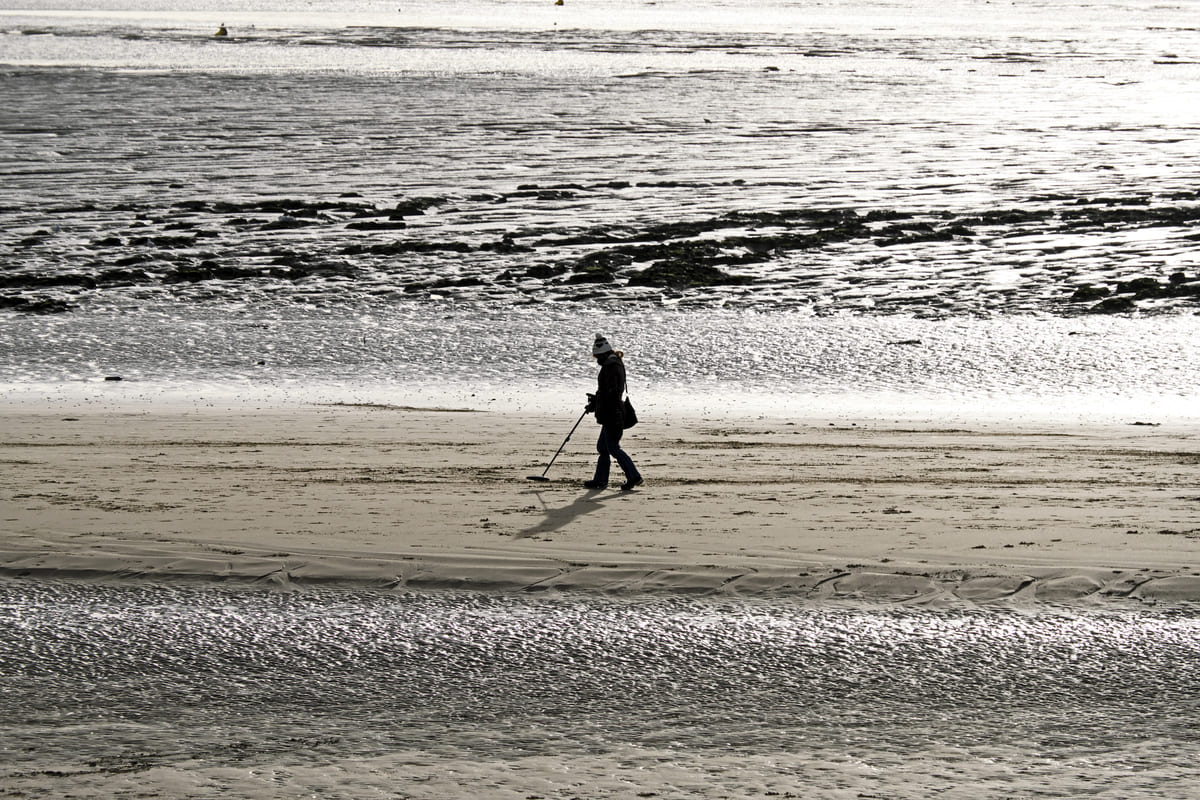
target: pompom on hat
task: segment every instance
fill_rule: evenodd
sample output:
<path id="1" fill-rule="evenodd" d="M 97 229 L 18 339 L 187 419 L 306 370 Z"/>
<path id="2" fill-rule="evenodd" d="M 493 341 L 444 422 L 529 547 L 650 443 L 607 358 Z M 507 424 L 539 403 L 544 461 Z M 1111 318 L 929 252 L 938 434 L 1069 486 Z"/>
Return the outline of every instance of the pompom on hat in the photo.
<path id="1" fill-rule="evenodd" d="M 613 348 L 602 334 L 597 333 L 592 350 L 593 357 L 608 353 L 613 352 Z"/>

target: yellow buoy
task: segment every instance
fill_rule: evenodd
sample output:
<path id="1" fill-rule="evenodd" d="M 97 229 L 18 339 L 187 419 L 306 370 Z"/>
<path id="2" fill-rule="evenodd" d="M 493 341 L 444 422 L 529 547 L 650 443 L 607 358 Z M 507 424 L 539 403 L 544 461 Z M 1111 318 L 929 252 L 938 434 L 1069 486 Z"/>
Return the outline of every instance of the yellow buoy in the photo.
<path id="1" fill-rule="evenodd" d="M 222 24 L 214 35 L 220 37 L 227 36 L 228 34 L 226 27 Z"/>

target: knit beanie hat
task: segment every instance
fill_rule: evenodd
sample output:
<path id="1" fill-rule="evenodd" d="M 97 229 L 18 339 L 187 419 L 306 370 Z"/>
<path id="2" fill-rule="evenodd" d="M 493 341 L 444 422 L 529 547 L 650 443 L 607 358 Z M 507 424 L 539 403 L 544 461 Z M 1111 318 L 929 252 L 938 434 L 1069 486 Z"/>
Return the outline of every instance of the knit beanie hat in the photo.
<path id="1" fill-rule="evenodd" d="M 595 340 L 593 347 L 592 352 L 593 357 L 612 352 L 613 348 L 602 334 L 596 333 Z"/>

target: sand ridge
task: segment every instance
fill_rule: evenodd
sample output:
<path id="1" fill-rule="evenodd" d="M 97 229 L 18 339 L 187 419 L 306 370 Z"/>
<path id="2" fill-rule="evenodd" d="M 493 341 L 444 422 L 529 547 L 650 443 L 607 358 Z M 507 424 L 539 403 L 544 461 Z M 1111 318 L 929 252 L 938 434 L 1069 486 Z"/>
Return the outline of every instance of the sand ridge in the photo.
<path id="1" fill-rule="evenodd" d="M 550 470 L 551 483 L 534 483 L 574 421 L 553 416 L 368 405 L 337 405 L 264 410 L 5 408 L 0 445 L 0 571 L 10 576 L 254 581 L 281 587 L 340 584 L 396 589 L 480 589 L 506 591 L 676 592 L 939 604 L 1130 599 L 1144 602 L 1200 600 L 1200 528 L 1194 521 L 1200 495 L 1196 430 L 1143 425 L 1055 427 L 977 425 L 950 427 L 759 418 L 649 420 L 630 432 L 625 444 L 647 477 L 647 486 L 632 493 L 587 491 L 579 484 L 591 474 L 595 425 L 586 419 Z"/>

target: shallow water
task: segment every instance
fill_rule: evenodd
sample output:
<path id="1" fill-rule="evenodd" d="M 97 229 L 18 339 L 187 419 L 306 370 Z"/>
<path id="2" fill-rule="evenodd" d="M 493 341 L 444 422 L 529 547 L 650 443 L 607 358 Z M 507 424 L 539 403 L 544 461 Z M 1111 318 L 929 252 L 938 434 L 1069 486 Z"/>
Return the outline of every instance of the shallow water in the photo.
<path id="1" fill-rule="evenodd" d="M 260 403 L 349 402 L 476 408 L 571 415 L 595 382 L 589 350 L 594 331 L 605 331 L 625 350 L 630 389 L 647 423 L 663 423 L 680 413 L 942 420 L 1029 420 L 1169 423 L 1193 415 L 1198 401 L 1194 344 L 1200 334 L 1200 318 L 1128 319 L 1106 317 L 958 319 L 871 318 L 727 309 L 530 308 L 506 309 L 466 304 L 440 307 L 398 306 L 350 316 L 339 311 L 289 308 L 227 311 L 191 306 L 133 320 L 124 312 L 91 312 L 84 329 L 74 317 L 17 317 L 0 326 L 0 352 L 9 353 L 7 397 L 39 402 L 139 404 L 162 400 L 255 406 Z M 121 382 L 103 382 L 105 375 L 122 376 Z"/>
<path id="2" fill-rule="evenodd" d="M 1090 785 L 1131 796 L 1186 796 L 1200 786 L 1195 760 L 1200 623 L 1190 611 L 942 611 L 692 599 L 622 599 L 435 594 L 273 593 L 255 590 L 142 586 L 112 587 L 8 581 L 0 584 L 0 656 L 5 682 L 0 701 L 1 785 L 30 777 L 181 768 L 197 772 L 235 764 L 244 771 L 282 763 L 299 769 L 403 754 L 405 764 L 484 764 L 544 757 L 621 769 L 623 760 L 654 756 L 660 768 L 742 760 L 720 779 L 733 797 L 771 780 L 795 792 L 821 787 L 832 769 L 854 786 L 857 764 L 906 763 L 894 786 L 947 774 L 991 780 L 1001 771 L 1016 791 L 1043 782 L 1030 796 L 1080 796 Z M 424 796 L 418 786 L 399 786 L 402 796 Z M 997 787 L 980 783 L 981 797 Z"/>
<path id="3" fill-rule="evenodd" d="M 91 3 L 18 3 L 1 10 L 0 236 L 0 385 L 10 398 L 277 395 L 415 403 L 485 404 L 495 397 L 573 399 L 591 376 L 573 359 L 601 329 L 629 353 L 654 404 L 704 393 L 737 398 L 733 405 L 796 412 L 1005 405 L 1014 416 L 1043 408 L 1113 409 L 1123 419 L 1194 406 L 1200 376 L 1190 355 L 1200 282 L 1195 245 L 1197 136 L 1197 34 L 1187 8 L 1139 2 L 989 4 L 964 1 L 947 4 L 605 3 L 557 7 L 542 3 L 334 4 L 299 11 L 270 4 Z M 1086 285 L 1118 297 L 1126 314 L 1110 324 L 1087 315 L 1101 296 L 1075 294 Z M 712 286 L 681 284 L 671 269 L 717 270 Z M 117 390 L 96 385 L 117 374 L 129 383 Z M 211 36 L 223 21 L 231 37 Z"/>

